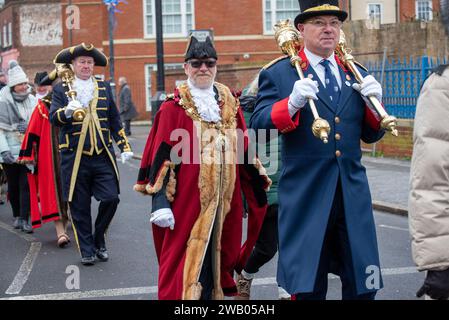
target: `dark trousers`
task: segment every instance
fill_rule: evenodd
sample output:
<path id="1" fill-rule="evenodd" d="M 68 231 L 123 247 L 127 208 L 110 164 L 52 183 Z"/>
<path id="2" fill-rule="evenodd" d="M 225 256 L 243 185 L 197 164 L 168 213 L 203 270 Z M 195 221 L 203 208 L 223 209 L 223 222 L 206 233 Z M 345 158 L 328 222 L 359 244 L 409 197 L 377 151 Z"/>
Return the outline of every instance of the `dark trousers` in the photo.
<path id="1" fill-rule="evenodd" d="M 125 120 L 123 121 L 124 125 L 124 129 L 125 133 L 127 136 L 131 135 L 131 120 Z"/>
<path id="2" fill-rule="evenodd" d="M 277 203 L 272 205 L 268 206 L 266 214 L 257 240 L 254 248 L 244 268 L 245 272 L 252 273 L 257 273 L 261 267 L 273 258 L 276 253 L 278 249 L 278 207 Z"/>
<path id="3" fill-rule="evenodd" d="M 92 156 L 83 156 L 80 165 L 72 200 L 69 204 L 72 220 L 75 228 L 82 257 L 94 256 L 96 249 L 105 247 L 105 234 L 110 223 L 115 214 L 119 202 L 118 193 L 118 186 L 115 171 L 105 151 L 101 154 Z M 92 234 L 91 199 L 93 195 L 97 201 L 100 201 L 97 217 L 95 221 L 95 230 Z"/>
<path id="4" fill-rule="evenodd" d="M 3 164 L 4 169 L 6 174 L 8 185 L 8 196 L 11 204 L 14 217 L 19 217 L 23 219 L 28 220 L 30 213 L 30 193 L 28 181 L 27 176 L 27 169 L 25 165 L 13 164 Z"/>
<path id="5" fill-rule="evenodd" d="M 200 300 L 212 300 L 212 295 L 214 284 L 213 274 L 212 267 L 212 252 L 211 254 L 212 241 L 209 242 L 203 262 L 202 268 L 200 273 L 199 282 L 201 283 L 202 289 Z"/>
<path id="6" fill-rule="evenodd" d="M 332 272 L 339 275 L 342 283 L 342 300 L 374 300 L 377 291 L 359 295 L 357 293 L 353 268 L 352 258 L 344 213 L 343 198 L 340 181 L 336 191 L 328 223 L 321 253 L 320 260 L 314 286 L 314 291 L 311 293 L 300 293 L 296 294 L 296 300 L 325 300 L 328 288 L 328 273 Z"/>

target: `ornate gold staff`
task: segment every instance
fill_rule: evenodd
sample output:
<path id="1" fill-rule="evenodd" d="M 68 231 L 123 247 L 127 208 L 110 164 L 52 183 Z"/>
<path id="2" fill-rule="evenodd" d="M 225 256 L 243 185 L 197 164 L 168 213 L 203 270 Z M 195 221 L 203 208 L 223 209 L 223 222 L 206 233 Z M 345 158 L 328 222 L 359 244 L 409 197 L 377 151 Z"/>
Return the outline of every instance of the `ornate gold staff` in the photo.
<path id="1" fill-rule="evenodd" d="M 351 53 L 352 51 L 351 49 L 347 48 L 347 46 L 344 32 L 341 29 L 340 34 L 340 39 L 338 45 L 336 49 L 338 55 L 341 60 L 346 66 L 354 75 L 357 81 L 361 84 L 363 83 L 363 77 L 358 69 L 355 64 L 355 60 Z M 372 106 L 376 111 L 381 118 L 381 128 L 390 131 L 393 136 L 398 136 L 398 130 L 396 129 L 397 123 L 397 118 L 393 116 L 388 115 L 377 98 L 373 96 L 366 97 Z"/>
<path id="2" fill-rule="evenodd" d="M 73 89 L 74 73 L 70 65 L 64 64 L 56 64 L 56 70 L 58 77 L 60 77 L 63 82 L 63 85 L 69 89 L 66 94 L 69 100 L 76 101 L 77 92 Z M 81 121 L 85 118 L 86 112 L 84 108 L 78 108 L 74 110 L 72 117 L 76 121 Z"/>
<path id="3" fill-rule="evenodd" d="M 274 27 L 275 35 L 276 40 L 283 53 L 287 54 L 290 58 L 292 65 L 294 65 L 301 80 L 304 79 L 304 74 L 300 66 L 301 60 L 297 53 L 303 45 L 302 37 L 296 29 L 290 24 L 290 20 L 280 20 Z M 315 120 L 312 125 L 312 131 L 315 137 L 320 138 L 324 143 L 328 143 L 328 136 L 331 130 L 329 123 L 325 120 L 319 117 L 315 103 L 313 99 L 309 98 L 308 102 L 312 111 Z"/>

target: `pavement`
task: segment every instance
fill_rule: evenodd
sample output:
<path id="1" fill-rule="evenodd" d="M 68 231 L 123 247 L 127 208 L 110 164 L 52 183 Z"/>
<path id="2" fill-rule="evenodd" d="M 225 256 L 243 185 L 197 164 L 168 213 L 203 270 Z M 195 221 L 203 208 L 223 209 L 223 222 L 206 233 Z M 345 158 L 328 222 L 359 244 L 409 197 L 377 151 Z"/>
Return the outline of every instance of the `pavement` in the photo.
<path id="1" fill-rule="evenodd" d="M 379 211 L 402 216 L 408 216 L 408 208 L 407 208 L 409 189 L 410 165 L 410 161 L 390 158 L 385 158 L 373 157 L 365 154 L 362 159 L 362 164 L 365 166 L 371 191 L 373 209 Z M 151 121 L 136 121 L 132 123 L 132 129 L 133 135 L 129 138 L 135 154 L 133 158 L 140 160 L 151 125 Z"/>

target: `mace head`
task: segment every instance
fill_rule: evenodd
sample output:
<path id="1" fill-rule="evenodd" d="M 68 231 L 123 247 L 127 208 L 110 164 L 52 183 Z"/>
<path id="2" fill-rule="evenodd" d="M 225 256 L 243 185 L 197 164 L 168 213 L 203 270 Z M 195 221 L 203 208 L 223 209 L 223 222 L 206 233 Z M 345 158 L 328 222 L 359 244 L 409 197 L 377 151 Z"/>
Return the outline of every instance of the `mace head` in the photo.
<path id="1" fill-rule="evenodd" d="M 282 20 L 275 24 L 274 28 L 275 34 L 275 38 L 278 44 L 278 45 L 285 54 L 289 54 L 289 49 L 294 48 L 299 50 L 302 47 L 303 39 L 298 31 L 294 27 L 291 23 L 289 19 L 285 20 Z"/>

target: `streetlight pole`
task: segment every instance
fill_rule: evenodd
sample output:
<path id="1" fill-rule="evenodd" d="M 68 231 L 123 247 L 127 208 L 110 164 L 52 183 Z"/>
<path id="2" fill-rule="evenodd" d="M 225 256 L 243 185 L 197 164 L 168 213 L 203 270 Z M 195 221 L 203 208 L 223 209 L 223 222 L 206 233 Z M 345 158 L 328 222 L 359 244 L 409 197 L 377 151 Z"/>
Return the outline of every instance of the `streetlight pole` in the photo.
<path id="1" fill-rule="evenodd" d="M 160 106 L 162 102 L 165 98 L 165 80 L 164 59 L 163 36 L 162 8 L 161 0 L 155 0 L 155 6 L 156 28 L 156 39 L 157 61 L 157 91 L 155 96 L 152 102 L 152 117 L 153 119 Z"/>
<path id="2" fill-rule="evenodd" d="M 108 16 L 109 38 L 109 51 L 110 55 L 109 59 L 110 75 L 110 83 L 114 99 L 115 97 L 116 99 L 115 77 L 114 72 L 115 74 L 114 65 L 114 35 L 113 37 L 114 25 L 115 17 L 114 6 L 110 5 L 108 5 Z"/>

